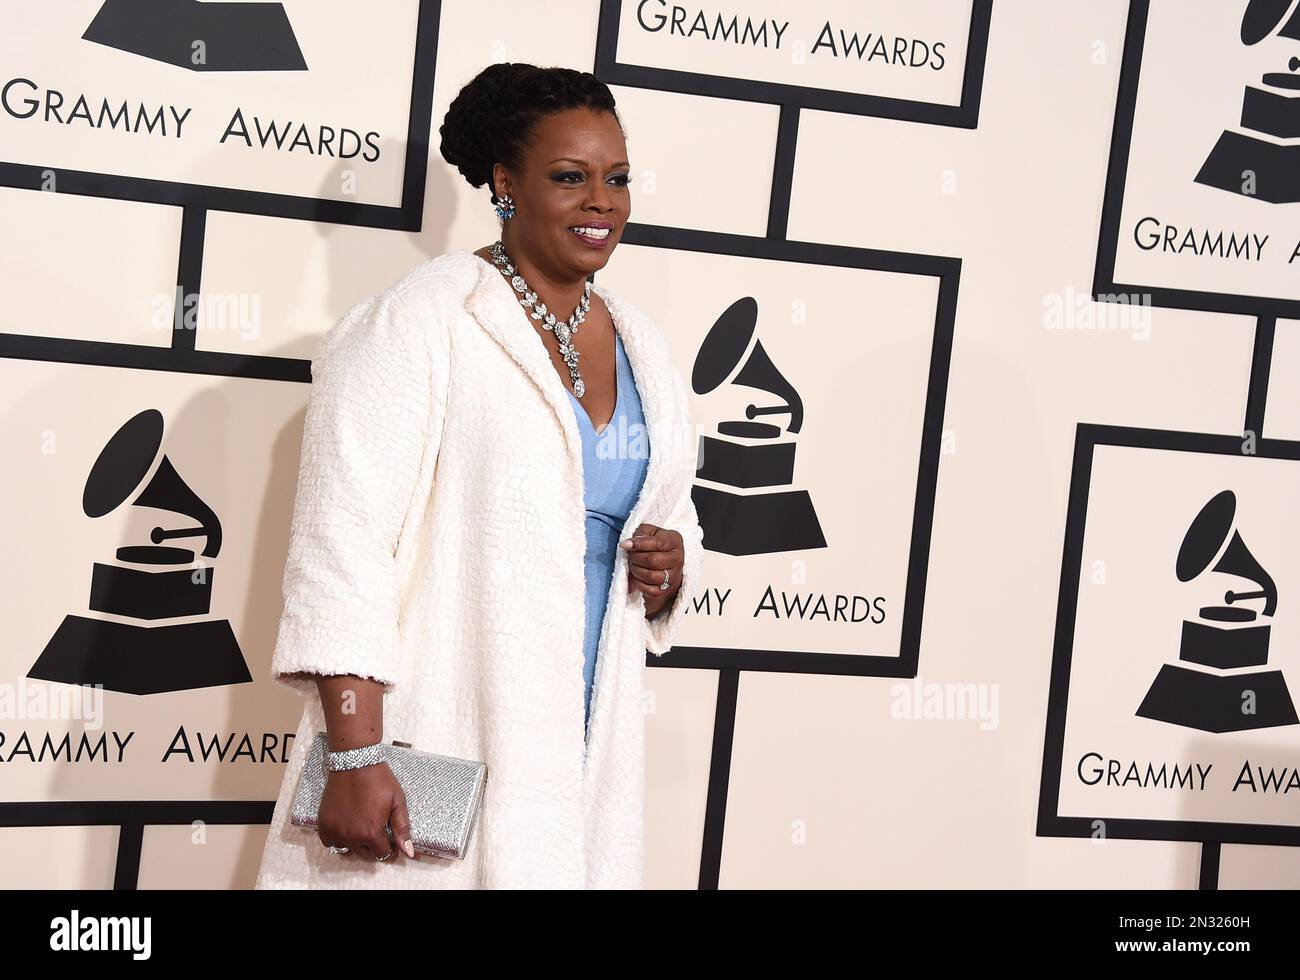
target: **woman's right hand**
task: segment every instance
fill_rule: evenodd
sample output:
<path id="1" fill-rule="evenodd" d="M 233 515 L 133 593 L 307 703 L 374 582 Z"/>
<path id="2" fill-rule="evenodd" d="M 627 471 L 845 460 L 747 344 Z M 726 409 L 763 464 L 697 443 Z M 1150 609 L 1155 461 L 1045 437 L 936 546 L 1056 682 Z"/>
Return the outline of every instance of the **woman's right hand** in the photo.
<path id="1" fill-rule="evenodd" d="M 399 845 L 408 857 L 415 857 L 410 838 L 410 821 L 405 798 L 400 784 L 387 763 L 383 762 L 355 769 L 327 772 L 326 784 L 318 814 L 318 834 L 323 845 L 348 848 L 352 852 L 377 860 L 383 858 Z M 392 838 L 388 834 L 386 826 L 391 828 Z"/>

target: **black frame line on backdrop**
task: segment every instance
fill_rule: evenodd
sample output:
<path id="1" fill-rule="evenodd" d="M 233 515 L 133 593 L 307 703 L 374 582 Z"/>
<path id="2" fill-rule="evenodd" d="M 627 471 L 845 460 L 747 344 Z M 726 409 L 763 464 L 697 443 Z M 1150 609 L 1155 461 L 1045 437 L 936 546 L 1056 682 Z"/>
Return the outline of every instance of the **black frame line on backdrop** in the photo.
<path id="1" fill-rule="evenodd" d="M 144 827 L 149 826 L 181 826 L 201 822 L 208 825 L 256 826 L 269 824 L 273 816 L 274 801 L 153 801 L 112 801 L 8 802 L 0 803 L 0 828 L 75 826 L 115 826 L 119 828 L 118 850 L 115 859 L 114 890 L 136 890 L 138 882 Z"/>
<path id="2" fill-rule="evenodd" d="M 12 162 L 0 161 L 0 187 L 41 191 L 47 170 L 57 174 L 57 193 L 283 218 L 406 231 L 419 231 L 425 194 L 441 0 L 419 0 L 401 203 L 396 207 L 180 182 Z"/>
<path id="3" fill-rule="evenodd" d="M 1250 433 L 1258 437 L 1263 434 L 1267 399 L 1271 373 L 1277 316 L 1262 315 L 1257 318 L 1253 343 L 1251 369 L 1248 383 L 1247 402 L 1243 435 Z"/>
<path id="4" fill-rule="evenodd" d="M 254 355 L 196 349 L 199 308 L 194 309 L 193 326 L 186 326 L 183 312 L 176 307 L 177 299 L 183 308 L 187 298 L 200 296 L 207 212 L 201 205 L 183 206 L 173 310 L 170 346 L 133 344 L 118 342 L 5 333 L 0 333 L 0 358 L 5 358 L 88 365 L 303 383 L 310 382 L 310 360 L 269 355 Z"/>
<path id="5" fill-rule="evenodd" d="M 727 801 L 741 669 L 725 668 L 718 671 L 714 729 L 710 757 L 698 884 L 698 890 L 718 890 L 719 886 Z"/>
<path id="6" fill-rule="evenodd" d="M 1202 856 L 1202 888 L 1215 887 L 1207 878 L 1207 868 L 1217 871 L 1221 843 L 1300 846 L 1300 826 L 1248 824 L 1187 820 L 1063 816 L 1059 812 L 1059 793 L 1067 718 L 1068 694 L 1094 448 L 1104 446 L 1212 454 L 1247 460 L 1257 458 L 1300 461 L 1300 441 L 1257 439 L 1254 454 L 1243 453 L 1241 436 L 1081 423 L 1077 424 L 1049 691 L 1036 835 L 1051 837 L 1093 837 L 1095 820 L 1104 822 L 1106 838 L 1201 843 L 1208 849 Z"/>
<path id="7" fill-rule="evenodd" d="M 1095 300 L 1106 301 L 1116 296 L 1149 296 L 1153 306 L 1211 312 L 1245 314 L 1258 317 L 1274 316 L 1293 319 L 1300 318 L 1300 300 L 1192 290 L 1115 282 L 1115 268 L 1140 78 L 1150 4 L 1150 0 L 1131 0 L 1121 67 L 1108 170 L 1105 187 L 1093 289 Z"/>

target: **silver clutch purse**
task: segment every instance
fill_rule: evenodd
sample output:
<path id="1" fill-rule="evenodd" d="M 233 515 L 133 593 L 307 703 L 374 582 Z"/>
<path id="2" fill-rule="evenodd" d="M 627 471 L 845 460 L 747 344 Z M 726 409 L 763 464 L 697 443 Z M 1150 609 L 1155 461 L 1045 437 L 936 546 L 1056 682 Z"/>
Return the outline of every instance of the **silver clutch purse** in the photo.
<path id="1" fill-rule="evenodd" d="M 486 783 L 487 769 L 485 763 L 461 759 L 413 749 L 407 744 L 395 741 L 384 745 L 384 758 L 400 784 L 405 795 L 411 824 L 411 837 L 414 850 L 423 854 L 456 859 L 464 859 L 476 823 Z M 290 824 L 315 830 L 326 780 L 325 759 L 328 736 L 322 731 L 316 735 L 302 770 L 290 813 Z"/>

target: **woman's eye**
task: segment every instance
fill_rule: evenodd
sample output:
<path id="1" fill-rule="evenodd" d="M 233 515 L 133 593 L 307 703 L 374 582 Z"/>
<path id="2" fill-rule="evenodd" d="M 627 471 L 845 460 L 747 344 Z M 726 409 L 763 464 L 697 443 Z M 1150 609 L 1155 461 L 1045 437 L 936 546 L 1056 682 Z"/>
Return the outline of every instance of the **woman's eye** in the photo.
<path id="1" fill-rule="evenodd" d="M 573 183 L 584 179 L 584 175 L 579 172 L 567 172 L 554 177 L 557 181 L 569 183 Z M 616 174 L 611 176 L 610 180 L 614 182 L 616 186 L 625 187 L 629 185 L 631 178 L 630 174 Z"/>

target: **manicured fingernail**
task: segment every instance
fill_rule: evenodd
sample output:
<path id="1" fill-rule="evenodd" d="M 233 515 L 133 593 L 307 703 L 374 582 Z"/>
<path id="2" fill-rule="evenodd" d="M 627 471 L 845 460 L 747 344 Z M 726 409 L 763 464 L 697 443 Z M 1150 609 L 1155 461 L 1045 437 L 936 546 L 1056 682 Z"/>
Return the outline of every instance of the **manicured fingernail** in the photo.
<path id="1" fill-rule="evenodd" d="M 412 841 L 408 839 L 403 842 L 403 850 L 409 858 L 414 858 L 415 854 Z"/>
<path id="2" fill-rule="evenodd" d="M 623 540 L 619 542 L 619 547 L 626 549 L 630 549 L 633 544 L 632 538 L 628 538 Z"/>

